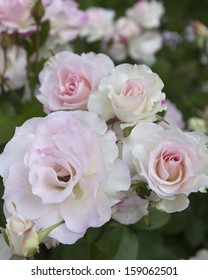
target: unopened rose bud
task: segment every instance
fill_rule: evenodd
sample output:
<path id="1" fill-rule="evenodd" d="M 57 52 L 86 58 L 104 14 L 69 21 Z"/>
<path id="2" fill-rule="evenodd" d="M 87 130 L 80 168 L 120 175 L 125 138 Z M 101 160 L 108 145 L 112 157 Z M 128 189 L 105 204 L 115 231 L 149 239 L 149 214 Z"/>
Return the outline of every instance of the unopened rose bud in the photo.
<path id="1" fill-rule="evenodd" d="M 5 229 L 5 231 L 8 237 L 11 254 L 14 256 L 29 257 L 33 256 L 38 250 L 39 248 L 39 238 L 34 226 L 34 222 L 25 220 L 20 216 L 16 214 L 7 219 L 6 231 Z"/>
<path id="2" fill-rule="evenodd" d="M 34 5 L 32 9 L 32 14 L 36 22 L 36 23 L 40 23 L 41 20 L 45 13 L 44 8 L 44 7 L 41 0 L 38 0 Z"/>

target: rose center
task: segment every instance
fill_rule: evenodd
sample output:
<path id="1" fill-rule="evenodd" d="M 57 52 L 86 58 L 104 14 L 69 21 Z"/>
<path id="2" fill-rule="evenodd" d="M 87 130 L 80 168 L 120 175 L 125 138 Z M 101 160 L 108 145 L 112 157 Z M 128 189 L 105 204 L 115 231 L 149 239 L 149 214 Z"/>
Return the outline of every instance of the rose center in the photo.
<path id="1" fill-rule="evenodd" d="M 70 76 L 66 79 L 65 84 L 65 94 L 69 95 L 70 96 L 76 95 L 77 91 L 79 87 L 79 84 L 82 82 L 80 78 L 74 75 L 68 75 Z"/>
<path id="2" fill-rule="evenodd" d="M 65 176 L 59 176 L 57 177 L 59 181 L 64 182 L 69 182 L 70 178 L 71 180 L 71 175 L 67 175 Z"/>
<path id="3" fill-rule="evenodd" d="M 133 79 L 135 80 L 130 80 L 126 82 L 125 88 L 123 89 L 122 94 L 124 96 L 144 96 L 145 92 L 144 86 L 142 85 L 140 80 L 138 79 Z"/>

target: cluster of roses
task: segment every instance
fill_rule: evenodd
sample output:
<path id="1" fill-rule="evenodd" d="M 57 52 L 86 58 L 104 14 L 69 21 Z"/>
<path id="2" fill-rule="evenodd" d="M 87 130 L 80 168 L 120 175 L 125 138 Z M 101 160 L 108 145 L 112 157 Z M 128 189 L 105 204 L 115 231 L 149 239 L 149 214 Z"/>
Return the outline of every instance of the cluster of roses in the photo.
<path id="1" fill-rule="evenodd" d="M 3 232 L 13 255 L 32 256 L 38 249 L 39 243 L 43 241 L 50 247 L 55 243 L 72 244 L 82 237 L 90 227 L 100 227 L 112 218 L 124 224 L 134 224 L 147 214 L 150 206 L 169 213 L 183 210 L 189 206 L 188 196 L 193 192 L 204 191 L 208 183 L 208 137 L 204 134 L 196 132 L 184 132 L 173 126 L 163 126 L 155 123 L 158 113 L 166 109 L 165 95 L 162 91 L 163 84 L 159 76 L 147 66 L 141 65 L 122 64 L 115 67 L 111 59 L 103 54 L 90 53 L 79 55 L 64 51 L 52 56 L 46 63 L 39 76 L 40 84 L 38 98 L 43 104 L 47 117 L 29 119 L 22 126 L 17 128 L 13 138 L 9 141 L 0 157 L 0 173 L 3 178 L 5 189 L 3 198 L 5 203 L 4 212 L 7 219 L 7 228 Z"/>
<path id="2" fill-rule="evenodd" d="M 170 213 L 183 210 L 189 206 L 188 196 L 193 192 L 204 191 L 208 183 L 208 138 L 205 134 L 197 132 L 185 132 L 171 125 L 156 123 L 160 118 L 159 114 L 167 109 L 167 104 L 174 112 L 174 107 L 166 101 L 166 95 L 162 92 L 163 83 L 158 75 L 145 65 L 122 64 L 115 66 L 112 60 L 105 54 L 86 53 L 78 55 L 68 51 L 61 51 L 49 58 L 39 75 L 40 88 L 37 98 L 43 105 L 47 117 L 29 119 L 22 126 L 17 128 L 13 137 L 6 145 L 0 157 L 0 172 L 4 185 L 4 213 L 7 219 L 6 229 L 2 229 L 0 240 L 1 257 L 5 258 L 10 256 L 31 257 L 39 250 L 39 244 L 43 242 L 49 248 L 61 243 L 72 244 L 82 237 L 90 227 L 100 227 L 112 218 L 123 224 L 134 224 L 147 214 L 151 207 Z M 113 26 L 113 13 L 99 8 L 91 8 L 84 12 L 80 10 L 74 1 L 49 0 L 37 1 L 34 7 L 29 0 L 16 1 L 0 1 L 1 40 L 5 43 L 8 34 L 26 37 L 37 30 L 40 20 L 49 20 L 51 25 L 49 43 L 61 44 L 72 41 L 78 36 L 84 36 L 90 41 L 103 39 L 106 47 L 111 43 L 111 50 L 115 47 L 117 55 L 120 47 L 126 51 L 132 49 L 132 42 L 137 42 L 137 46 L 142 45 L 138 38 L 154 38 L 154 32 L 146 29 L 158 27 L 163 10 L 162 5 L 156 2 L 141 1 L 127 11 L 127 17 L 119 19 Z M 19 46 L 13 45 L 10 49 L 5 46 L 0 51 L 0 58 L 5 62 L 0 68 L 3 91 L 24 86 L 27 80 L 26 65 L 27 55 L 25 50 Z M 143 39 L 142 56 L 145 60 L 145 52 L 149 60 L 156 51 L 151 52 L 147 42 Z M 46 12 L 40 11 L 42 6 Z M 112 39 L 112 29 L 115 35 Z M 131 57 L 142 58 L 138 55 Z"/>
<path id="3" fill-rule="evenodd" d="M 134 59 L 143 61 L 149 64 L 154 62 L 155 58 L 155 54 L 162 46 L 162 36 L 157 30 L 160 25 L 160 20 L 164 12 L 164 9 L 161 3 L 154 1 L 149 2 L 145 0 L 140 1 L 126 11 L 126 16 L 115 20 L 115 11 L 98 7 L 89 8 L 84 11 L 80 9 L 75 1 L 71 0 L 36 0 L 31 1 L 27 0 L 11 0 L 13 1 L 2 0 L 0 3 L 0 39 L 2 43 L 2 47 L 0 47 L 0 61 L 2 61 L 0 68 L 0 77 L 3 82 L 3 90 L 7 91 L 20 88 L 27 82 L 27 77 L 28 59 L 32 60 L 33 57 L 28 58 L 28 54 L 25 49 L 21 45 L 22 40 L 29 42 L 32 34 L 38 34 L 41 28 L 42 23 L 49 23 L 50 27 L 49 37 L 39 51 L 39 57 L 49 58 L 49 50 L 55 53 L 59 50 L 73 49 L 71 42 L 78 38 L 85 38 L 87 42 L 101 41 L 101 51 L 109 54 L 113 59 L 124 60 L 129 55 Z"/>

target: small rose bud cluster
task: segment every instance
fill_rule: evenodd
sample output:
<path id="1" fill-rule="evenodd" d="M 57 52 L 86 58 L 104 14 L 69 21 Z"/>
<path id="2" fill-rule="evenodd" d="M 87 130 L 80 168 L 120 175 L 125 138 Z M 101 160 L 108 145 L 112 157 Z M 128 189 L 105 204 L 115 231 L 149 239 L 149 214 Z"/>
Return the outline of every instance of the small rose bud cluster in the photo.
<path id="1" fill-rule="evenodd" d="M 162 35 L 156 30 L 159 28 L 161 18 L 164 12 L 164 8 L 161 2 L 143 0 L 138 2 L 126 11 L 126 15 L 120 18 L 115 20 L 116 15 L 115 11 L 98 7 L 92 7 L 85 10 L 81 10 L 75 0 L 11 0 L 13 1 L 2 0 L 0 3 L 0 39 L 2 43 L 0 49 L 0 57 L 1 61 L 0 70 L 0 77 L 1 85 L 0 92 L 16 91 L 24 87 L 25 89 L 29 88 L 33 95 L 35 88 L 34 82 L 28 82 L 28 78 L 37 81 L 37 69 L 42 62 L 40 59 L 48 59 L 50 52 L 54 53 L 64 50 L 73 50 L 73 41 L 78 38 L 82 38 L 88 43 L 99 41 L 101 42 L 101 50 L 111 56 L 114 60 L 121 61 L 125 59 L 129 56 L 136 61 L 142 61 L 148 64 L 152 64 L 155 60 L 155 54 L 162 46 Z"/>
<path id="2" fill-rule="evenodd" d="M 15 205 L 18 212 L 25 219 L 20 221 L 21 235 L 28 231 L 39 239 L 27 254 L 28 246 L 22 239 L 17 239 L 20 243 L 18 254 L 29 256 L 45 237 L 46 247 L 52 248 L 55 244 L 50 237 L 64 244 L 72 244 L 84 236 L 88 228 L 102 226 L 112 218 L 126 225 L 135 223 L 148 214 L 151 207 L 170 213 L 184 210 L 189 206 L 189 194 L 205 190 L 208 184 L 208 137 L 204 134 L 196 132 L 184 132 L 176 126 L 184 128 L 181 114 L 171 102 L 165 102 L 166 96 L 162 91 L 163 83 L 159 76 L 147 66 L 126 63 L 115 66 L 111 59 L 103 54 L 87 53 L 79 55 L 65 51 L 52 56 L 45 64 L 39 76 L 40 84 L 38 99 L 43 103 L 47 117 L 29 119 L 22 126 L 17 128 L 13 137 L 6 145 L 0 157 L 0 171 L 5 188 L 3 198 L 5 202 L 5 214 L 8 218 L 6 231 L 11 247 L 17 235 L 10 232 L 16 220 L 9 221 Z M 168 125 L 156 124 L 162 118 L 157 115 L 167 109 L 168 104 L 167 119 Z"/>
<path id="3" fill-rule="evenodd" d="M 135 5 L 130 8 L 126 10 L 126 15 L 120 18 L 115 21 L 114 30 L 109 36 L 104 39 L 104 49 L 114 60 L 121 61 L 125 60 L 128 56 L 135 61 L 143 62 L 149 65 L 153 64 L 155 60 L 155 56 L 156 52 L 160 50 L 162 46 L 163 40 L 162 36 L 158 29 L 160 26 L 160 22 L 162 17 L 164 13 L 164 8 L 162 3 L 154 0 L 150 1 L 144 0 L 139 0 Z"/>

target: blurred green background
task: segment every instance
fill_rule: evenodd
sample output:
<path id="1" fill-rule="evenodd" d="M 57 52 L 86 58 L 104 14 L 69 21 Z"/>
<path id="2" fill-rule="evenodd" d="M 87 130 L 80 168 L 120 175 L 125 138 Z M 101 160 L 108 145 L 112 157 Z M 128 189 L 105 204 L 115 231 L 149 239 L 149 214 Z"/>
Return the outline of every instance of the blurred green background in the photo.
<path id="1" fill-rule="evenodd" d="M 111 221 L 103 227 L 98 229 L 88 229 L 86 236 L 73 245 L 61 245 L 51 251 L 41 247 L 41 253 L 36 257 L 39 259 L 186 259 L 195 254 L 197 250 L 208 247 L 208 194 L 197 193 L 190 195 L 190 207 L 181 213 L 169 214 L 152 210 L 149 219 L 144 219 L 136 224 L 128 227 L 121 225 L 115 221 Z M 203 85 L 208 79 L 208 65 L 203 65 L 200 61 L 201 51 L 196 42 L 188 42 L 184 40 L 175 47 L 171 49 L 165 45 L 157 54 L 157 59 L 155 64 L 151 67 L 161 78 L 165 84 L 164 91 L 169 99 L 174 102 L 182 112 L 186 121 L 191 117 L 198 116 L 208 103 L 208 91 L 203 90 Z M 187 0 L 183 1 L 175 0 L 164 0 L 165 14 L 162 23 L 161 30 L 167 30 L 177 32 L 184 38 L 186 26 L 193 20 L 198 20 L 208 26 L 208 0 Z M 77 1 L 82 9 L 92 6 L 97 6 L 115 9 L 117 17 L 124 15 L 125 10 L 134 4 L 134 0 L 121 1 L 117 0 L 112 1 L 108 0 L 89 0 L 81 1 Z M 3 128 L 10 133 L 8 137 L 12 136 L 13 131 L 10 127 L 14 124 L 20 124 L 26 119 L 33 116 L 40 115 L 41 107 L 36 101 L 32 101 L 24 106 L 20 120 L 15 117 L 15 122 L 10 123 L 8 119 L 7 126 Z M 91 44 L 81 44 L 79 39 L 74 44 L 75 48 L 74 51 L 78 53 L 90 51 L 98 51 L 99 44 L 95 43 Z M 3 215 L 0 210 L 0 226 L 5 226 L 5 221 Z M 13 112 L 7 108 L 7 114 L 11 117 Z M 0 188 L 0 196 L 3 196 L 3 188 Z M 2 210 L 2 200 L 0 207 Z"/>

